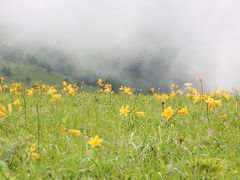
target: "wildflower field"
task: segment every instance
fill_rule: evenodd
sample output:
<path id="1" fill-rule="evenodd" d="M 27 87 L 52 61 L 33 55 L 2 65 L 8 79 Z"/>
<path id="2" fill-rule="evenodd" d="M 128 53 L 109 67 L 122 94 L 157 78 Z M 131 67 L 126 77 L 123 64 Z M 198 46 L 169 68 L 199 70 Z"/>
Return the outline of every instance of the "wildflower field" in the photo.
<path id="1" fill-rule="evenodd" d="M 84 179 L 88 178 L 101 179 L 163 179 L 182 178 L 186 179 L 201 178 L 222 178 L 231 179 L 240 177 L 240 127 L 239 98 L 238 94 L 232 94 L 223 90 L 215 91 L 205 94 L 203 88 L 196 89 L 190 84 L 186 84 L 180 87 L 174 84 L 169 87 L 170 93 L 163 93 L 156 88 L 151 88 L 149 95 L 133 88 L 121 86 L 117 91 L 113 92 L 111 84 L 100 79 L 97 81 L 98 89 L 94 92 L 84 92 L 77 85 L 63 82 L 61 86 L 56 87 L 41 83 L 37 83 L 29 87 L 20 83 L 6 83 L 1 76 L 0 93 L 0 179 Z M 201 80 L 198 87 L 202 87 Z"/>

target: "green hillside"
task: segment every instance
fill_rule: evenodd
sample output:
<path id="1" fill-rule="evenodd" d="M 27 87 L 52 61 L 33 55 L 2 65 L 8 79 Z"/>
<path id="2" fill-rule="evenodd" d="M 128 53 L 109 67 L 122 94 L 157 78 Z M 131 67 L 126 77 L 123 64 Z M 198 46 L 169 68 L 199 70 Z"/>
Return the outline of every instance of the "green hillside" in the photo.
<path id="1" fill-rule="evenodd" d="M 49 84 L 58 84 L 65 79 L 70 79 L 68 80 L 72 81 L 72 78 L 63 74 L 58 73 L 51 71 L 53 72 L 49 73 L 46 71 L 47 70 L 36 65 L 27 64 L 15 63 L 0 58 L 0 71 L 1 71 L 3 67 L 9 68 L 11 72 L 11 76 L 6 77 L 6 81 L 11 81 L 9 82 L 17 81 L 21 81 L 26 82 L 30 80 L 33 81 L 40 81 L 38 80 L 45 82 Z"/>

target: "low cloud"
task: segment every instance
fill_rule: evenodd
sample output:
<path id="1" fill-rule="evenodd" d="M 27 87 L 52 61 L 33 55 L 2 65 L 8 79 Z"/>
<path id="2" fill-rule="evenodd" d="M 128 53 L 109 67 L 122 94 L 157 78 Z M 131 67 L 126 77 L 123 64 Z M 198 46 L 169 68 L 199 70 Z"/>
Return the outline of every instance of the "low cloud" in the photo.
<path id="1" fill-rule="evenodd" d="M 165 86 L 169 83 L 176 81 L 181 83 L 195 80 L 198 76 L 202 77 L 209 88 L 239 88 L 240 80 L 238 76 L 238 70 L 240 54 L 239 48 L 240 36 L 240 13 L 239 8 L 240 2 L 236 0 L 216 0 L 210 1 L 206 0 L 198 1 L 186 0 L 182 1 L 174 0 L 165 1 L 161 0 L 124 0 L 120 1 L 106 0 L 97 1 L 93 0 L 34 0 L 0 0 L 0 43 L 20 48 L 25 52 L 43 56 L 43 49 L 56 52 L 60 52 L 66 55 L 67 59 L 79 76 L 93 75 L 113 78 L 123 83 L 134 85 L 138 87 Z"/>

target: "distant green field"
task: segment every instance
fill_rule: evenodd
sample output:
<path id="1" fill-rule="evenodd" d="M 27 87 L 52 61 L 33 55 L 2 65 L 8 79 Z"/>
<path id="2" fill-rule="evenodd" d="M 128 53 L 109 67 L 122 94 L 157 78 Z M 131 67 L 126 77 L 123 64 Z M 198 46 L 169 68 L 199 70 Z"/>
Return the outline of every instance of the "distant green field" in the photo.
<path id="1" fill-rule="evenodd" d="M 5 60 L 0 58 L 0 69 L 1 71 L 3 67 L 7 67 L 10 68 L 12 74 L 10 77 L 6 77 L 6 80 L 10 82 L 17 81 L 21 81 L 26 82 L 26 79 L 29 78 L 33 81 L 40 81 L 38 80 L 45 82 L 49 84 L 58 84 L 65 79 L 70 79 L 68 80 L 72 81 L 72 78 L 63 74 L 57 73 L 55 72 L 47 73 L 46 69 L 39 67 L 35 65 L 15 63 L 8 61 Z"/>

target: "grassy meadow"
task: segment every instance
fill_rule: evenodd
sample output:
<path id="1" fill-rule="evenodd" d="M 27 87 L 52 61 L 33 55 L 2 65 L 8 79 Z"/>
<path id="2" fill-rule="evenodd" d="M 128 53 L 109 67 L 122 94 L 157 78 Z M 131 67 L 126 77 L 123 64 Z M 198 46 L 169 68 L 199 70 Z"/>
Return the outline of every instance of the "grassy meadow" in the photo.
<path id="1" fill-rule="evenodd" d="M 196 89 L 190 84 L 185 84 L 182 89 L 172 83 L 169 94 L 160 93 L 156 88 L 151 88 L 151 94 L 146 94 L 129 87 L 120 87 L 119 92 L 113 92 L 111 85 L 99 79 L 97 83 L 99 88 L 94 92 L 85 92 L 73 84 L 63 83 L 62 87 L 58 88 L 44 84 L 36 84 L 30 87 L 20 83 L 7 84 L 2 77 L 0 88 L 0 99 L 1 103 L 0 112 L 0 179 L 116 179 L 197 179 L 204 178 L 227 179 L 238 179 L 240 175 L 240 129 L 239 97 L 223 90 L 216 91 L 206 94 L 201 90 Z"/>

